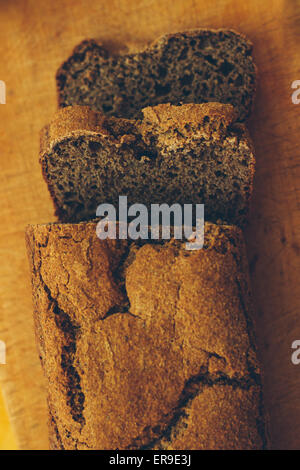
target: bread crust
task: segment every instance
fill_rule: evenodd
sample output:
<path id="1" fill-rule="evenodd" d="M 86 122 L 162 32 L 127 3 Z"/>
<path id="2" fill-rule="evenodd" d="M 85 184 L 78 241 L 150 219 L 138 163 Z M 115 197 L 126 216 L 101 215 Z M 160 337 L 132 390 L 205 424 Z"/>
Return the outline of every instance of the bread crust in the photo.
<path id="1" fill-rule="evenodd" d="M 40 155 L 48 151 L 62 139 L 75 135 L 82 135 L 83 133 L 94 134 L 100 133 L 102 135 L 109 135 L 108 131 L 103 127 L 106 117 L 101 113 L 93 111 L 92 109 L 86 106 L 72 106 L 58 109 L 49 125 L 45 126 L 41 131 L 40 136 Z"/>
<path id="2" fill-rule="evenodd" d="M 26 227 L 26 241 L 32 277 L 35 329 L 39 352 L 48 384 L 51 440 L 53 448 L 76 449 L 258 449 L 266 447 L 260 366 L 257 360 L 252 317 L 252 306 L 244 243 L 241 231 L 235 227 L 205 224 L 205 247 L 198 251 L 186 251 L 182 242 L 173 240 L 158 244 L 111 240 L 100 241 L 96 235 L 96 222 L 75 224 L 46 224 Z"/>
<path id="3" fill-rule="evenodd" d="M 231 124 L 236 121 L 237 114 L 232 105 L 214 102 L 197 104 L 190 103 L 179 106 L 172 105 L 169 103 L 162 104 L 152 107 L 147 107 L 142 110 L 144 117 L 142 121 L 138 120 L 131 120 L 122 118 L 108 117 L 102 113 L 93 110 L 89 107 L 76 105 L 58 109 L 50 123 L 42 129 L 40 137 L 40 150 L 41 160 L 44 153 L 50 151 L 59 141 L 72 136 L 89 135 L 94 135 L 98 134 L 115 139 L 115 135 L 108 130 L 107 124 L 109 123 L 116 126 L 120 123 L 134 124 L 136 128 L 146 132 L 150 130 L 152 126 L 158 126 L 162 132 L 176 126 L 181 130 L 184 130 L 187 124 L 199 126 L 199 134 L 207 138 L 208 136 L 203 122 L 205 117 L 209 117 L 214 123 L 222 123 L 224 130 L 223 135 Z M 216 138 L 221 136 L 217 129 L 214 135 Z M 246 132 L 246 126 L 242 124 L 239 126 Z M 125 133 L 120 136 L 120 143 L 123 137 L 128 134 Z"/>

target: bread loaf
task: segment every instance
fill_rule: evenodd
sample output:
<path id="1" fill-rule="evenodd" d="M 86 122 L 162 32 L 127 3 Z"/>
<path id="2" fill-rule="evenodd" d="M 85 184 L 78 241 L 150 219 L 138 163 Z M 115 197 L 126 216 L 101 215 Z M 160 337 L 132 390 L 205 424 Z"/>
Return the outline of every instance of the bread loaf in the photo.
<path id="1" fill-rule="evenodd" d="M 68 59 L 57 72 L 57 84 L 59 105 L 63 107 L 71 105 L 86 105 L 109 115 L 128 118 L 138 118 L 142 108 L 168 102 L 177 105 L 181 103 L 199 103 L 213 101 L 232 104 L 237 109 L 239 121 L 246 119 L 250 114 L 256 86 L 256 72 L 251 55 L 252 44 L 242 35 L 230 30 L 206 30 L 200 29 L 174 34 L 165 35 L 144 50 L 136 53 L 112 54 L 99 42 L 94 40 L 86 40 L 79 44 Z"/>
<path id="2" fill-rule="evenodd" d="M 118 208 L 119 195 L 128 196 L 128 204 L 143 203 L 150 210 L 152 204 L 205 204 L 205 219 L 214 222 L 219 221 L 242 226 L 246 219 L 252 187 L 255 162 L 252 145 L 244 125 L 236 123 L 236 114 L 232 106 L 215 103 L 176 105 L 164 104 L 144 109 L 144 119 L 138 121 L 107 117 L 88 108 L 76 106 L 62 109 L 56 115 L 53 121 L 42 131 L 40 159 L 44 176 L 53 199 L 57 215 L 62 222 L 76 222 L 95 218 L 98 204 L 109 203 Z"/>
<path id="3" fill-rule="evenodd" d="M 257 360 L 251 315 L 252 308 L 243 238 L 239 228 L 206 223 L 204 248 L 197 251 L 187 251 L 183 242 L 176 240 L 140 243 L 127 240 L 99 240 L 96 235 L 96 222 L 75 224 L 52 224 L 29 226 L 25 232 L 32 277 L 35 326 L 39 352 L 48 385 L 48 397 L 52 449 L 263 449 L 266 445 L 260 366 Z"/>

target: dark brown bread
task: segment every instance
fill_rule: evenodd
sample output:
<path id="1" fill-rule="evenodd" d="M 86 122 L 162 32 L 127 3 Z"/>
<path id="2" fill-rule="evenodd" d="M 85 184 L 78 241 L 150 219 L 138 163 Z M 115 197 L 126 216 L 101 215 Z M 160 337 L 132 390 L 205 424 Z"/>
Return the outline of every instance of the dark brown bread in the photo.
<path id="1" fill-rule="evenodd" d="M 175 105 L 165 104 L 143 110 L 144 119 L 135 121 L 105 116 L 86 107 L 76 106 L 62 109 L 56 115 L 52 123 L 42 131 L 40 159 L 44 176 L 53 199 L 57 216 L 63 222 L 76 222 L 95 218 L 97 205 L 110 202 L 117 208 L 120 195 L 128 197 L 128 204 L 143 203 L 150 209 L 151 204 L 205 204 L 205 219 L 211 221 L 220 221 L 240 225 L 245 223 L 251 194 L 255 162 L 252 146 L 244 125 L 236 123 L 236 115 L 232 106 L 216 103 Z"/>
<path id="2" fill-rule="evenodd" d="M 157 244 L 115 240 L 100 241 L 96 235 L 96 222 L 76 224 L 55 224 L 28 226 L 26 238 L 32 276 L 35 326 L 39 352 L 48 385 L 51 448 L 75 449 L 261 449 L 266 447 L 265 427 L 260 368 L 257 361 L 251 316 L 252 312 L 246 256 L 242 234 L 238 228 L 206 224 L 204 249 L 186 252 L 184 242 L 172 240 Z"/>
<path id="3" fill-rule="evenodd" d="M 142 108 L 168 102 L 177 105 L 181 103 L 199 103 L 213 101 L 231 104 L 236 107 L 239 120 L 244 121 L 250 114 L 256 86 L 256 70 L 251 56 L 252 44 L 242 35 L 230 30 L 208 30 L 200 29 L 174 34 L 165 35 L 141 52 L 122 55 L 111 55 L 101 43 L 94 40 L 86 40 L 77 46 L 70 57 L 60 68 L 57 73 L 58 100 L 60 106 L 79 105 L 86 105 L 109 115 L 128 118 L 140 118 Z"/>

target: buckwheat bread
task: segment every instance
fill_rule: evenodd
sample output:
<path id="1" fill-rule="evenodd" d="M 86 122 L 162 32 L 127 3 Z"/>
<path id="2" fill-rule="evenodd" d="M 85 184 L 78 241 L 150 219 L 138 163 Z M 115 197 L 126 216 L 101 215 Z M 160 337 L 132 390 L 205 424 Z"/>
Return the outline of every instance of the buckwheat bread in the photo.
<path id="1" fill-rule="evenodd" d="M 266 441 L 260 367 L 257 360 L 252 321 L 252 308 L 245 250 L 241 231 L 236 227 L 205 224 L 205 244 L 202 250 L 186 251 L 184 242 L 176 240 L 140 243 L 127 240 L 99 240 L 96 235 L 96 222 L 75 224 L 52 224 L 27 226 L 26 239 L 32 277 L 35 326 L 38 349 L 48 385 L 51 447 L 55 449 L 259 449 L 266 448 Z"/>
<path id="2" fill-rule="evenodd" d="M 177 105 L 181 103 L 199 103 L 213 101 L 231 104 L 236 107 L 239 120 L 243 121 L 249 116 L 252 106 L 256 84 L 256 70 L 251 56 L 252 44 L 242 35 L 230 30 L 212 30 L 199 29 L 179 33 L 165 35 L 144 50 L 137 52 L 128 52 L 124 54 L 110 54 L 100 41 L 86 40 L 77 46 L 67 61 L 62 64 L 56 75 L 59 105 L 63 107 L 71 105 L 86 105 L 109 115 L 128 118 L 140 118 L 142 108 L 168 102 Z"/>
<path id="3" fill-rule="evenodd" d="M 105 116 L 86 107 L 75 106 L 59 110 L 51 123 L 42 131 L 40 160 L 44 177 L 47 183 L 59 220 L 65 222 L 76 222 L 95 218 L 98 204 L 109 203 L 118 208 L 119 195 L 128 196 L 128 205 L 136 203 L 145 204 L 149 210 L 152 204 L 205 204 L 205 219 L 213 222 L 220 221 L 241 226 L 245 224 L 251 194 L 255 162 L 252 145 L 245 126 L 236 122 L 237 114 L 232 106 L 217 103 L 176 105 L 166 104 L 145 108 L 143 120 L 129 120 Z"/>

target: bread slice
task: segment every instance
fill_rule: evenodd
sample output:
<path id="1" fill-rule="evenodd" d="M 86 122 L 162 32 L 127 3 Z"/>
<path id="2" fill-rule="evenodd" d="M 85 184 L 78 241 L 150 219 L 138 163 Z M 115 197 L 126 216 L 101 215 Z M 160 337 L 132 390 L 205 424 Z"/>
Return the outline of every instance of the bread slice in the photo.
<path id="1" fill-rule="evenodd" d="M 241 225 L 245 222 L 251 193 L 255 161 L 251 143 L 244 125 L 236 123 L 236 114 L 232 106 L 215 103 L 175 105 L 165 104 L 143 110 L 144 119 L 135 121 L 105 116 L 86 107 L 70 107 L 59 110 L 51 124 L 42 131 L 40 159 L 44 176 L 53 199 L 57 215 L 61 221 L 74 222 L 95 218 L 98 204 L 109 203 L 118 208 L 119 195 L 128 196 L 128 205 L 141 202 L 150 210 L 151 204 L 205 204 L 205 219 L 211 221 L 221 221 Z"/>
<path id="2" fill-rule="evenodd" d="M 99 240 L 96 235 L 96 222 L 75 224 L 52 224 L 29 226 L 25 232 L 32 278 L 35 326 L 39 352 L 48 385 L 48 397 L 52 448 L 72 449 L 261 449 L 267 446 L 260 368 L 257 358 L 252 318 L 252 307 L 244 242 L 241 231 L 236 227 L 205 224 L 204 249 L 188 252 L 183 241 L 175 240 L 139 243 L 128 240 Z"/>
<path id="3" fill-rule="evenodd" d="M 109 115 L 128 118 L 140 118 L 142 108 L 168 102 L 177 105 L 181 103 L 199 103 L 213 101 L 232 104 L 236 107 L 239 120 L 244 121 L 250 114 L 256 86 L 256 69 L 251 56 L 252 44 L 242 35 L 230 30 L 212 30 L 198 29 L 175 34 L 170 34 L 163 36 L 143 51 L 121 55 L 111 55 L 101 43 L 94 40 L 86 40 L 77 46 L 70 57 L 60 68 L 57 73 L 58 104 L 63 107 L 71 105 L 86 105 Z"/>

